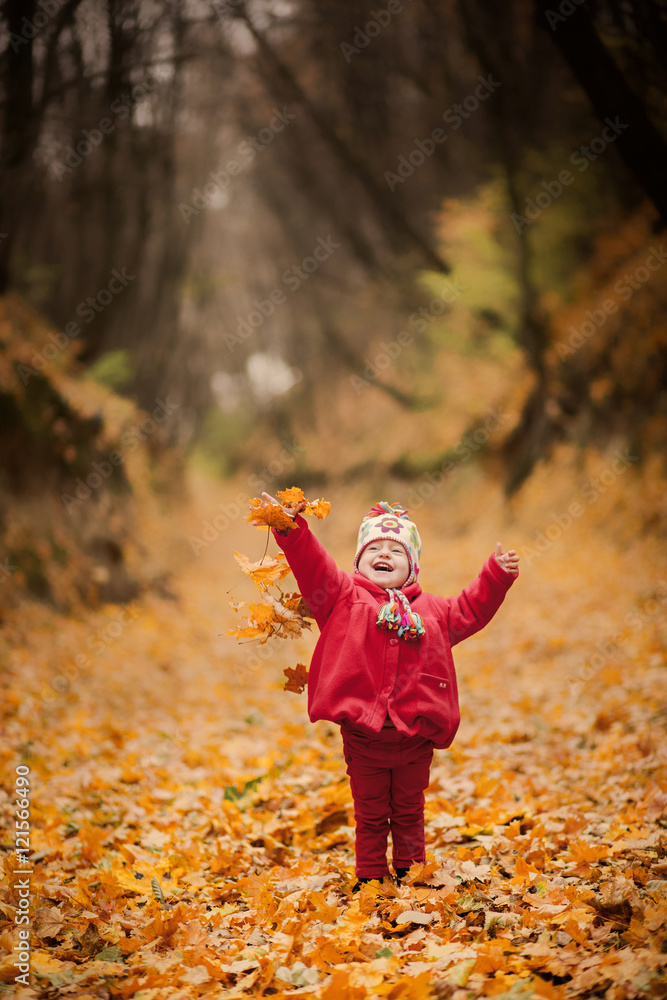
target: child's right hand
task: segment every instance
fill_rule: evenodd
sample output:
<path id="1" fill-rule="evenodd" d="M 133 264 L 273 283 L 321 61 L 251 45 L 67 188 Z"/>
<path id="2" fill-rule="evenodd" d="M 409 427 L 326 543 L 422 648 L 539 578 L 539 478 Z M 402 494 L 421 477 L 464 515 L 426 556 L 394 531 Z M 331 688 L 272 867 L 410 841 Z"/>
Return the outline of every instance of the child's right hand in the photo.
<path id="1" fill-rule="evenodd" d="M 278 500 L 266 492 L 263 492 L 262 495 L 269 503 L 281 507 L 284 513 L 292 519 L 302 510 L 306 507 L 306 501 L 300 501 L 293 506 L 287 507 Z M 252 525 L 260 527 L 265 526 L 264 522 L 254 521 Z"/>

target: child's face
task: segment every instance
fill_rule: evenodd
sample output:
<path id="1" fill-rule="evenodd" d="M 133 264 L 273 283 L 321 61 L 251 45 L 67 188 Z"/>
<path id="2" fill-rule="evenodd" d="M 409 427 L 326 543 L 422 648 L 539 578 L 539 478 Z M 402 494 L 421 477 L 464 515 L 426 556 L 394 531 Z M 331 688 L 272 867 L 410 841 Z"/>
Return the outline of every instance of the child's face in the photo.
<path id="1" fill-rule="evenodd" d="M 362 552 L 358 562 L 358 570 L 363 576 L 385 589 L 394 588 L 400 588 L 405 582 L 410 574 L 410 565 L 408 556 L 403 544 L 386 538 L 369 543 Z"/>

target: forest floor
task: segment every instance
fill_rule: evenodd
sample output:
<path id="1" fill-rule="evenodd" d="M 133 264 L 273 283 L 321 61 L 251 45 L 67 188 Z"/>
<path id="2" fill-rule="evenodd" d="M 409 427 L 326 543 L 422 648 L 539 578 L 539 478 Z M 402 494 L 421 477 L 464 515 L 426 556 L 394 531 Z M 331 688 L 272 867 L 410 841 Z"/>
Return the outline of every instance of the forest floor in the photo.
<path id="1" fill-rule="evenodd" d="M 283 691 L 283 668 L 307 660 L 316 636 L 240 645 L 223 633 L 237 621 L 228 600 L 256 600 L 256 593 L 233 559 L 233 549 L 259 560 L 266 534 L 243 523 L 229 506 L 244 486 L 193 478 L 191 504 L 163 531 L 181 535 L 183 555 L 172 573 L 174 599 L 144 593 L 135 602 L 64 616 L 35 601 L 7 614 L 1 638 L 3 725 L 0 735 L 4 876 L 0 890 L 0 996 L 184 998 L 196 997 L 301 996 L 328 1000 L 466 998 L 666 997 L 667 993 L 667 579 L 663 482 L 653 473 L 636 474 L 612 454 L 576 459 L 568 454 L 538 472 L 511 503 L 471 465 L 454 488 L 441 490 L 412 512 L 424 541 L 420 582 L 427 591 L 455 594 L 474 577 L 497 541 L 522 552 L 521 575 L 491 625 L 456 649 L 463 722 L 452 748 L 436 752 L 426 804 L 428 864 L 414 867 L 404 886 L 366 887 L 354 896 L 353 810 L 337 726 L 307 721 L 306 696 Z M 330 494 L 331 516 L 313 527 L 343 568 L 350 568 L 359 521 L 372 499 L 358 489 Z M 29 863 L 15 856 L 16 788 L 29 792 Z M 194 556 L 188 546 L 223 503 L 232 517 Z M 30 985 L 21 985 L 22 960 L 25 928 L 30 928 Z"/>

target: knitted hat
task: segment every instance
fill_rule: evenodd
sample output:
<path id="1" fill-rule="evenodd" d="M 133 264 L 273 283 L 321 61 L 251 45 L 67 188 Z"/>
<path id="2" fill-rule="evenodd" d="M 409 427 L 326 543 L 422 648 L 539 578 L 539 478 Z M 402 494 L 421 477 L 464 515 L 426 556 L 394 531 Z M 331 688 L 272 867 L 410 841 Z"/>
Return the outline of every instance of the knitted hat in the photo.
<path id="1" fill-rule="evenodd" d="M 415 581 L 419 571 L 419 559 L 421 551 L 421 540 L 415 524 L 409 519 L 408 512 L 397 503 L 392 504 L 382 501 L 369 511 L 363 520 L 359 532 L 353 568 L 358 569 L 359 558 L 367 545 L 376 540 L 387 539 L 400 542 L 406 550 L 410 566 L 410 574 L 403 586 Z M 407 640 L 420 640 L 425 631 L 421 616 L 412 610 L 408 600 L 400 588 L 388 588 L 387 593 L 389 599 L 379 610 L 376 623 L 381 629 L 396 630 L 398 637 Z"/>
<path id="2" fill-rule="evenodd" d="M 369 511 L 362 521 L 359 532 L 353 568 L 357 569 L 360 556 L 368 544 L 373 541 L 387 539 L 401 543 L 406 550 L 410 565 L 410 575 L 403 586 L 415 581 L 419 572 L 419 559 L 421 551 L 421 540 L 415 524 L 409 518 L 408 512 L 398 503 L 390 504 L 382 500 Z"/>

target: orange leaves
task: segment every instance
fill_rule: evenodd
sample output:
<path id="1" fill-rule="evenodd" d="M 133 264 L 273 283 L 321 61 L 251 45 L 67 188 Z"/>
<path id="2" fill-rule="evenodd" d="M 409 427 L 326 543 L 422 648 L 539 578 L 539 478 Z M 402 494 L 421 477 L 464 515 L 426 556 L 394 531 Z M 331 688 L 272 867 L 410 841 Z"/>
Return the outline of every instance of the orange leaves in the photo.
<path id="1" fill-rule="evenodd" d="M 245 625 L 227 630 L 225 634 L 239 639 L 256 639 L 263 645 L 272 635 L 281 638 L 295 638 L 301 635 L 303 629 L 311 629 L 311 624 L 307 619 L 313 616 L 298 592 L 283 593 L 278 583 L 291 572 L 281 551 L 275 558 L 265 556 L 257 562 L 253 562 L 245 555 L 235 551 L 234 555 L 243 572 L 251 578 L 266 599 L 262 604 L 249 604 L 249 614 L 245 616 Z M 248 521 L 257 522 L 283 530 L 297 527 L 292 519 L 281 507 L 267 500 L 249 499 L 251 509 L 247 517 Z M 292 487 L 277 493 L 284 506 L 296 512 L 302 511 L 320 518 L 327 516 L 330 510 L 330 504 L 323 500 L 311 501 L 305 498 L 301 489 L 297 487 Z M 296 668 L 288 668 L 284 671 L 287 679 L 284 689 L 296 693 L 302 693 L 307 682 L 307 667 L 303 664 L 297 664 Z M 267 592 L 272 586 L 278 587 L 278 597 Z M 238 604 L 229 602 L 236 612 L 244 605 L 244 601 Z"/>
<path id="2" fill-rule="evenodd" d="M 283 491 L 278 491 L 278 498 L 282 501 L 282 505 L 273 504 L 269 501 L 258 498 L 249 498 L 250 510 L 245 519 L 251 523 L 260 522 L 264 525 L 284 531 L 296 528 L 293 518 L 283 510 L 283 506 L 296 513 L 302 512 L 307 515 L 313 515 L 321 519 L 329 515 L 331 504 L 323 499 L 309 500 L 305 498 L 302 490 L 297 487 L 291 487 Z"/>
<path id="3" fill-rule="evenodd" d="M 130 997 L 304 996 L 309 1000 L 423 1000 L 429 996 L 550 1000 L 659 996 L 667 956 L 667 861 L 665 837 L 664 719 L 656 716 L 656 697 L 665 676 L 657 642 L 662 638 L 664 601 L 625 647 L 632 667 L 610 683 L 602 670 L 572 693 L 564 681 L 600 639 L 600 598 L 611 601 L 609 614 L 619 621 L 636 602 L 640 610 L 664 567 L 650 545 L 628 557 L 598 548 L 595 531 L 562 554 L 533 560 L 534 589 L 504 607 L 500 618 L 466 650 L 463 732 L 449 751 L 436 753 L 426 798 L 427 862 L 415 864 L 401 886 L 354 894 L 354 813 L 337 731 L 326 723 L 310 727 L 304 705 L 277 695 L 271 679 L 299 691 L 307 678 L 303 647 L 283 676 L 266 645 L 250 652 L 258 667 L 234 676 L 235 642 L 221 655 L 214 634 L 252 614 L 266 642 L 287 611 L 309 619 L 281 553 L 222 560 L 212 545 L 181 578 L 184 605 L 158 598 L 105 655 L 93 658 L 67 693 L 72 711 L 22 716 L 20 727 L 10 720 L 19 705 L 52 675 L 39 672 L 43 652 L 55 646 L 65 669 L 101 626 L 99 614 L 76 625 L 43 607 L 23 607 L 0 637 L 0 652 L 14 678 L 8 692 L 3 787 L 12 788 L 13 769 L 33 741 L 35 861 L 30 931 L 37 993 Z M 14 982 L 17 857 L 6 852 L 0 887 L 0 981 Z M 432 566 L 466 565 L 471 538 L 431 533 Z M 247 590 L 239 615 L 216 630 L 217 597 L 237 582 Z M 545 498 L 544 525 L 570 501 Z M 466 498 L 483 520 L 489 495 Z M 645 731 L 653 746 L 648 757 L 636 741 Z M 559 541 L 565 548 L 577 530 L 576 523 Z M 59 660 L 43 659 L 55 677 Z M 486 521 L 474 538 L 482 546 Z M 456 577 L 442 574 L 442 590 Z M 155 899 L 154 879 L 165 898 Z"/>
<path id="4" fill-rule="evenodd" d="M 296 668 L 286 667 L 283 672 L 287 679 L 284 686 L 284 690 L 299 694 L 304 691 L 308 680 L 308 670 L 307 666 L 301 663 L 297 663 Z"/>
<path id="5" fill-rule="evenodd" d="M 260 643 L 265 643 L 272 635 L 280 638 L 295 637 L 301 634 L 302 629 L 311 627 L 305 618 L 309 613 L 299 593 L 280 593 L 278 599 L 268 593 L 270 587 L 279 583 L 290 571 L 282 552 L 275 558 L 267 557 L 257 562 L 252 562 L 244 555 L 235 551 L 234 555 L 243 572 L 250 577 L 266 599 L 263 603 L 248 605 L 249 614 L 245 616 L 246 625 L 227 630 L 226 634 L 241 639 L 258 639 Z M 245 606 L 245 602 L 236 603 L 230 602 L 235 611 Z"/>
<path id="6" fill-rule="evenodd" d="M 264 500 L 257 498 L 248 499 L 252 509 L 246 516 L 246 520 L 251 523 L 259 522 L 268 527 L 272 527 L 282 531 L 291 530 L 297 527 L 291 517 L 284 512 L 280 506 L 272 504 Z"/>
<path id="7" fill-rule="evenodd" d="M 590 864 L 595 862 L 610 855 L 610 849 L 602 845 L 596 845 L 580 840 L 574 840 L 569 842 L 569 853 L 572 859 L 581 864 Z"/>
<path id="8" fill-rule="evenodd" d="M 277 492 L 278 498 L 282 500 L 284 505 L 294 507 L 303 505 L 302 513 L 309 515 L 314 515 L 320 519 L 329 515 L 331 504 L 323 499 L 318 499 L 311 501 L 304 497 L 303 491 L 297 487 L 291 487 L 286 490 Z"/>
<path id="9" fill-rule="evenodd" d="M 252 580 L 263 593 L 273 584 L 278 582 L 290 573 L 290 568 L 286 563 L 284 553 L 280 552 L 275 558 L 265 556 L 261 561 L 251 562 L 248 557 L 234 550 L 234 556 L 242 571 Z"/>
<path id="10" fill-rule="evenodd" d="M 227 629 L 226 634 L 241 639 L 245 638 L 256 639 L 263 644 L 272 636 L 280 638 L 293 638 L 299 636 L 304 628 L 311 629 L 311 624 L 300 613 L 270 595 L 266 595 L 269 603 L 249 604 L 248 608 L 250 613 L 245 618 L 247 625 L 234 629 Z M 233 605 L 237 611 L 242 605 Z"/>
<path id="11" fill-rule="evenodd" d="M 260 876 L 252 875 L 248 878 L 240 879 L 237 884 L 238 888 L 245 894 L 249 896 L 253 907 L 258 913 L 261 920 L 270 919 L 275 913 L 278 907 L 271 882 L 271 872 Z"/>

